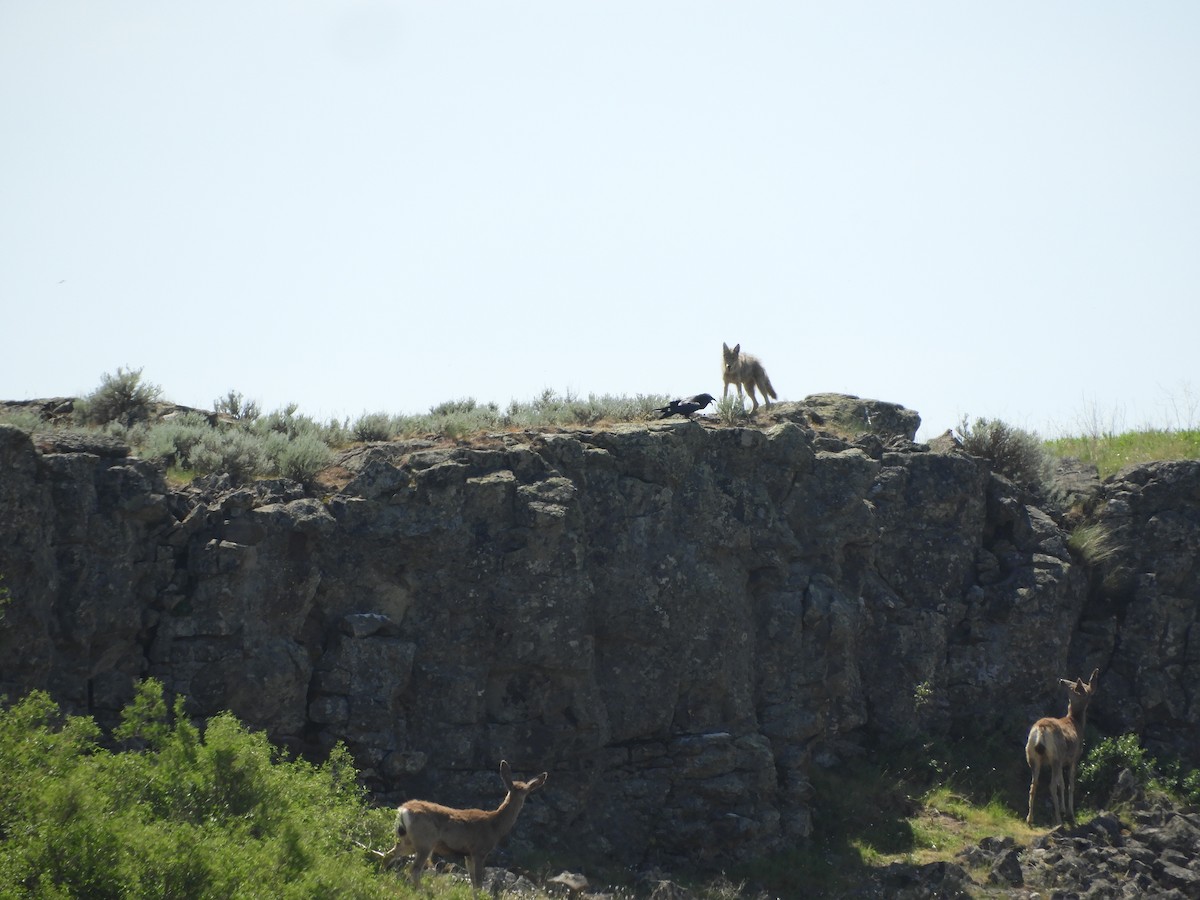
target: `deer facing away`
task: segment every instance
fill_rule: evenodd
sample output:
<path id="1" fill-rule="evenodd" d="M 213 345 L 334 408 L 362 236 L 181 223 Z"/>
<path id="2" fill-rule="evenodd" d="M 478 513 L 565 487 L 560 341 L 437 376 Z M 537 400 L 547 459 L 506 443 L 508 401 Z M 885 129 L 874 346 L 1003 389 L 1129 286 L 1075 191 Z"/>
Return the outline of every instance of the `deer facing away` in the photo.
<path id="1" fill-rule="evenodd" d="M 485 858 L 512 829 L 528 795 L 545 784 L 549 774 L 544 772 L 528 782 L 514 781 L 508 762 L 501 761 L 500 772 L 508 793 L 497 810 L 457 809 L 422 800 L 408 800 L 399 807 L 395 826 L 396 844 L 384 855 L 383 866 L 389 866 L 402 856 L 415 854 L 411 875 L 414 886 L 418 884 L 421 873 L 432 853 L 461 855 L 465 857 L 473 886 L 478 891 L 482 886 Z"/>
<path id="2" fill-rule="evenodd" d="M 1057 826 L 1062 824 L 1064 807 L 1073 824 L 1075 820 L 1074 795 L 1077 766 L 1081 753 L 1088 706 L 1094 694 L 1098 669 L 1094 669 L 1088 682 L 1059 679 L 1069 690 L 1067 715 L 1061 718 L 1045 717 L 1038 720 L 1031 728 L 1026 742 L 1026 759 L 1032 770 L 1027 824 L 1032 825 L 1036 791 L 1042 765 L 1050 765 L 1050 792 Z M 1064 793 L 1064 766 L 1068 769 L 1069 789 Z"/>

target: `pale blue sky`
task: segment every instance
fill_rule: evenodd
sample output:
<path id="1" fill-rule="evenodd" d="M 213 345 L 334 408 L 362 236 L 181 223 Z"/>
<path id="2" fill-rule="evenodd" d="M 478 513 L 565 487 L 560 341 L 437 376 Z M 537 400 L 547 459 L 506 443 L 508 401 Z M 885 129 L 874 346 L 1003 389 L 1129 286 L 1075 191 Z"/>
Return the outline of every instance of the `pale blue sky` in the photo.
<path id="1" fill-rule="evenodd" d="M 720 393 L 720 344 L 738 342 L 764 360 L 782 399 L 833 390 L 902 403 L 923 415 L 922 438 L 981 415 L 1050 435 L 1098 420 L 1118 426 L 1200 424 L 1196 355 L 1200 308 L 1200 3 L 1076 2 L 390 2 L 375 0 L 186 3 L 0 0 L 0 398 L 85 394 L 119 366 L 139 368 L 174 401 L 203 407 L 233 388 L 270 410 L 293 401 L 315 418 L 422 412 L 445 399 L 530 400 L 547 388 L 579 394 Z"/>

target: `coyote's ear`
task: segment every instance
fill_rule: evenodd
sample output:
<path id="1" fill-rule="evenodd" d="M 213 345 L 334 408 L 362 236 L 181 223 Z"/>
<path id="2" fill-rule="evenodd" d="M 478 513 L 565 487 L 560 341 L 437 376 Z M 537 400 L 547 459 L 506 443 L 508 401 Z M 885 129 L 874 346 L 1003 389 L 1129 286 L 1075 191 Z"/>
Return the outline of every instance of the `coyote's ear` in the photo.
<path id="1" fill-rule="evenodd" d="M 729 353 L 730 351 L 729 347 L 728 347 L 727 343 L 723 342 L 723 350 L 725 353 Z"/>
<path id="2" fill-rule="evenodd" d="M 739 343 L 734 346 L 732 353 L 736 354 L 740 353 L 740 341 Z"/>

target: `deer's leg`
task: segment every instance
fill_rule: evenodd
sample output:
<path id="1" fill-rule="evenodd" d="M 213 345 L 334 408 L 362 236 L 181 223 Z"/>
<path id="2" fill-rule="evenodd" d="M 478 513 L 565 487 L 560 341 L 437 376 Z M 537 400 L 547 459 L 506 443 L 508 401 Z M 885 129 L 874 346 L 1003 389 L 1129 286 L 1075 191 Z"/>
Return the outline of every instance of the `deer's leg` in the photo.
<path id="1" fill-rule="evenodd" d="M 1061 826 L 1063 822 L 1062 809 L 1065 801 L 1064 792 L 1064 782 L 1061 766 L 1055 765 L 1052 770 L 1051 787 L 1051 794 L 1054 808 L 1055 818 L 1055 826 Z"/>
<path id="2" fill-rule="evenodd" d="M 1068 817 L 1073 826 L 1076 821 L 1075 816 L 1074 797 L 1076 774 L 1076 765 L 1073 761 L 1069 767 L 1069 788 L 1067 810 Z"/>
<path id="3" fill-rule="evenodd" d="M 484 874 L 484 858 L 479 855 L 471 855 L 467 857 L 467 865 L 473 887 L 477 891 L 482 889 Z"/>
<path id="4" fill-rule="evenodd" d="M 428 850 L 417 849 L 416 854 L 411 871 L 411 878 L 414 886 L 418 885 L 422 871 L 427 863 L 432 851 Z"/>
<path id="5" fill-rule="evenodd" d="M 1040 773 L 1041 764 L 1039 759 L 1035 756 L 1031 763 L 1032 771 L 1032 775 L 1029 793 L 1029 805 L 1026 823 L 1032 827 L 1037 786 Z"/>

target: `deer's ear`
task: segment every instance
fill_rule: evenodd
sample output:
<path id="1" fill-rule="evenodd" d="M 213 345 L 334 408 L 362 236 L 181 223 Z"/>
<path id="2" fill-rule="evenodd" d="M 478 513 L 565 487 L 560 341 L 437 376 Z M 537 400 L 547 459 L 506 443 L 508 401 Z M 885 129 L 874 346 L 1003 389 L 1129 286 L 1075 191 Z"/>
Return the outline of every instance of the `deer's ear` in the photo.
<path id="1" fill-rule="evenodd" d="M 512 779 L 511 770 L 507 761 L 502 760 L 500 764 L 500 772 L 502 779 L 507 787 L 511 789 L 513 781 Z"/>

